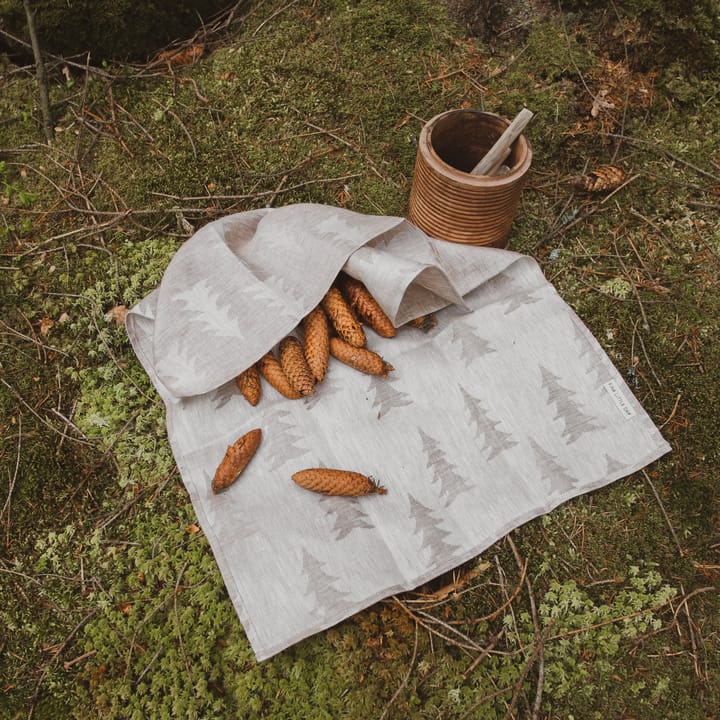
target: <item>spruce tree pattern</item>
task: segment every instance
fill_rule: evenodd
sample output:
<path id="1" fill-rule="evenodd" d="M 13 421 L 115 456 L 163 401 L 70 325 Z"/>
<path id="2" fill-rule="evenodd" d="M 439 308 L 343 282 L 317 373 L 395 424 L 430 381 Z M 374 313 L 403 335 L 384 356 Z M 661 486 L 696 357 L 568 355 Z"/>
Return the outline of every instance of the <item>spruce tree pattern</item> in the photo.
<path id="1" fill-rule="evenodd" d="M 531 438 L 530 443 L 535 455 L 536 460 L 542 481 L 544 482 L 550 493 L 555 494 L 556 493 L 563 494 L 573 489 L 575 483 L 580 482 L 574 478 L 557 462 L 555 457 L 544 449 L 539 443 Z"/>
<path id="2" fill-rule="evenodd" d="M 280 409 L 271 414 L 267 421 L 267 427 L 272 428 L 272 432 L 266 433 L 268 449 L 264 454 L 269 459 L 269 470 L 274 471 L 293 459 L 304 455 L 309 451 L 302 445 L 303 437 L 294 420 L 292 413 L 286 410 Z"/>
<path id="3" fill-rule="evenodd" d="M 458 495 L 469 490 L 473 487 L 468 480 L 457 472 L 457 468 L 447 460 L 446 452 L 442 449 L 440 442 L 423 431 L 419 429 L 425 455 L 427 459 L 427 468 L 432 472 L 432 482 L 438 489 L 438 496 L 445 500 L 446 506 L 455 500 Z"/>
<path id="4" fill-rule="evenodd" d="M 540 302 L 542 298 L 536 295 L 540 288 L 530 291 L 526 287 L 524 283 L 519 281 L 506 272 L 502 272 L 485 283 L 483 295 L 479 298 L 483 305 L 498 304 L 504 315 L 510 315 L 523 306 L 531 305 Z"/>
<path id="5" fill-rule="evenodd" d="M 584 434 L 599 429 L 604 426 L 596 423 L 592 417 L 582 412 L 581 405 L 573 398 L 577 393 L 566 388 L 560 384 L 559 377 L 555 375 L 545 367 L 540 366 L 542 378 L 542 387 L 548 392 L 547 405 L 556 405 L 556 414 L 552 420 L 564 422 L 564 428 L 561 434 L 567 444 L 571 444 Z"/>
<path id="6" fill-rule="evenodd" d="M 340 392 L 344 388 L 336 379 L 328 375 L 322 381 L 316 385 L 314 393 L 310 396 L 304 397 L 302 401 L 306 408 L 310 410 L 314 408 L 317 403 Z"/>
<path id="7" fill-rule="evenodd" d="M 486 459 L 491 460 L 501 453 L 519 444 L 513 438 L 512 434 L 498 429 L 502 422 L 492 418 L 480 399 L 473 396 L 460 385 L 460 390 L 463 397 L 464 403 L 470 417 L 470 421 L 475 427 L 476 436 L 483 439 L 484 449 L 488 451 Z"/>
<path id="8" fill-rule="evenodd" d="M 261 310 L 256 321 L 260 322 L 262 317 L 272 315 L 277 321 L 281 318 L 294 319 L 296 315 L 303 313 L 300 309 L 301 301 L 297 294 L 297 289 L 287 285 L 287 281 L 283 278 L 275 283 L 279 285 L 276 289 L 273 285 L 273 280 L 276 276 L 266 271 L 258 272 L 256 278 L 262 282 L 251 282 L 242 290 L 247 301 L 247 305 L 255 310 Z"/>
<path id="9" fill-rule="evenodd" d="M 452 344 L 457 345 L 460 349 L 460 354 L 467 368 L 477 358 L 496 351 L 488 342 L 477 334 L 477 329 L 465 321 L 461 320 L 456 320 L 452 326 Z"/>
<path id="10" fill-rule="evenodd" d="M 362 502 L 360 498 L 350 497 L 322 496 L 320 501 L 324 508 L 328 517 L 331 517 L 334 523 L 332 530 L 335 540 L 339 541 L 345 538 L 354 530 L 373 529 L 374 525 L 362 507 Z"/>
<path id="11" fill-rule="evenodd" d="M 211 343 L 215 338 L 233 338 L 244 339 L 243 325 L 241 316 L 222 295 L 220 289 L 212 287 L 209 280 L 205 279 L 194 284 L 176 293 L 175 298 L 180 304 L 177 312 L 186 317 L 188 325 L 192 326 L 192 339 L 204 338 Z M 198 351 L 202 353 L 202 348 L 199 344 Z"/>
<path id="12" fill-rule="evenodd" d="M 627 466 L 621 463 L 614 458 L 610 454 L 605 453 L 606 469 L 606 476 L 613 476 L 620 472 L 624 471 Z"/>
<path id="13" fill-rule="evenodd" d="M 234 380 L 232 380 L 211 391 L 208 395 L 208 399 L 213 405 L 215 410 L 219 410 L 234 398 L 238 393 Z"/>
<path id="14" fill-rule="evenodd" d="M 420 544 L 420 551 L 426 555 L 428 562 L 424 562 L 428 569 L 441 565 L 448 565 L 448 559 L 456 555 L 461 548 L 446 539 L 452 534 L 441 526 L 442 520 L 435 517 L 432 510 L 416 499 L 413 495 L 409 493 L 408 497 L 411 515 L 414 521 L 414 535 L 419 536 Z"/>
<path id="15" fill-rule="evenodd" d="M 598 389 L 613 378 L 612 372 L 606 365 L 597 355 L 588 337 L 578 321 L 573 319 L 572 323 L 574 335 L 574 339 L 579 349 L 579 358 L 584 362 L 586 367 L 585 371 L 587 375 L 594 373 L 595 377 L 594 389 Z"/>
<path id="16" fill-rule="evenodd" d="M 503 276 L 506 280 L 503 290 L 506 296 L 501 303 L 505 306 L 504 315 L 508 315 L 514 312 L 521 307 L 539 302 L 540 298 L 536 297 L 525 288 L 522 284 L 515 281 L 514 279 Z"/>
<path id="17" fill-rule="evenodd" d="M 393 385 L 398 379 L 391 377 L 382 378 L 378 376 L 372 376 L 368 388 L 368 392 L 372 391 L 374 394 L 374 399 L 372 404 L 372 408 L 379 408 L 377 418 L 381 418 L 393 409 L 411 405 L 412 401 L 409 395 L 396 389 Z"/>
<path id="18" fill-rule="evenodd" d="M 304 547 L 302 554 L 302 573 L 306 582 L 305 595 L 314 597 L 317 611 L 324 616 L 330 612 L 334 613 L 346 612 L 353 607 L 352 600 L 334 585 L 338 582 L 338 578 L 327 572 L 319 560 Z"/>

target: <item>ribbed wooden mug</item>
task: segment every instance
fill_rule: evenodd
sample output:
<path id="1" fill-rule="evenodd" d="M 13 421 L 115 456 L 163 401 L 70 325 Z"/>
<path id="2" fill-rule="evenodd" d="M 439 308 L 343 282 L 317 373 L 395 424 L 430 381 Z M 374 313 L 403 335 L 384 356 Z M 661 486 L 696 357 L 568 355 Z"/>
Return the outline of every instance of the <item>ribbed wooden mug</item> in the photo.
<path id="1" fill-rule="evenodd" d="M 460 243 L 506 247 L 532 157 L 531 147 L 524 135 L 520 135 L 512 145 L 511 152 L 505 163 L 510 171 L 503 175 L 486 176 L 474 175 L 470 172 L 506 129 L 510 121 L 496 114 L 470 109 L 461 109 L 441 113 L 430 120 L 421 131 L 409 202 L 408 219 L 432 237 Z"/>

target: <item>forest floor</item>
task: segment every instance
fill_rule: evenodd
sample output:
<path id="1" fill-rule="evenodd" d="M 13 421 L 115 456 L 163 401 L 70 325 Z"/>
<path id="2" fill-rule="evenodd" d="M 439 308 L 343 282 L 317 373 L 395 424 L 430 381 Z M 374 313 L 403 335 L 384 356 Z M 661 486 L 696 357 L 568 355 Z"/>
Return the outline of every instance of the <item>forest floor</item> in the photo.
<path id="1" fill-rule="evenodd" d="M 720 510 L 717 476 L 720 330 L 720 228 L 720 99 L 715 78 L 654 56 L 652 34 L 614 3 L 594 15 L 537 9 L 501 35 L 470 38 L 442 4 L 425 0 L 246 2 L 176 48 L 182 54 L 142 64 L 48 62 L 55 140 L 43 142 L 32 67 L 3 64 L 0 78 L 0 718 L 66 718 L 606 718 L 710 720 L 720 709 Z M 644 471 L 577 498 L 521 527 L 451 574 L 374 606 L 260 664 L 255 660 L 177 471 L 167 440 L 162 403 L 133 353 L 123 326 L 124 313 L 156 286 L 175 251 L 204 223 L 231 212 L 301 202 L 325 203 L 373 214 L 406 216 L 419 132 L 427 120 L 448 108 L 475 107 L 512 117 L 525 105 L 536 113 L 526 133 L 533 147 L 533 163 L 509 246 L 536 259 L 548 278 L 594 334 L 673 449 Z M 607 164 L 624 169 L 624 183 L 600 194 L 580 191 L 572 179 Z"/>

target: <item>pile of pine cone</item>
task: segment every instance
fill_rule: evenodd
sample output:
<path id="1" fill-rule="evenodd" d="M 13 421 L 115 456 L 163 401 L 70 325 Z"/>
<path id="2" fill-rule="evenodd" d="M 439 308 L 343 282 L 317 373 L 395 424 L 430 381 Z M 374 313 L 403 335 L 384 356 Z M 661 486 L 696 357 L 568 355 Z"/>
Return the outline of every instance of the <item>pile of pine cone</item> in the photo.
<path id="1" fill-rule="evenodd" d="M 302 321 L 304 344 L 294 335 L 289 335 L 280 342 L 277 357 L 270 349 L 258 362 L 241 373 L 236 380 L 240 392 L 253 405 L 258 404 L 261 393 L 261 376 L 274 388 L 287 398 L 296 399 L 313 394 L 316 384 L 322 382 L 327 370 L 330 355 L 362 372 L 384 376 L 393 368 L 376 353 L 366 347 L 366 338 L 362 325 L 363 321 L 384 338 L 394 337 L 397 331 L 385 313 L 364 285 L 342 272 L 318 305 Z"/>
<path id="2" fill-rule="evenodd" d="M 394 368 L 379 355 L 368 348 L 363 323 L 369 326 L 381 337 L 392 338 L 398 331 L 364 284 L 344 273 L 340 273 L 319 304 L 301 322 L 304 343 L 295 335 L 288 335 L 279 343 L 277 355 L 271 350 L 236 378 L 238 389 L 251 405 L 256 406 L 262 395 L 262 379 L 288 399 L 297 399 L 311 395 L 326 375 L 330 356 L 364 373 L 386 377 Z M 385 490 L 372 479 L 352 471 L 323 468 L 311 468 L 294 473 L 293 479 L 298 485 L 324 494 L 345 495 L 384 494 Z M 245 434 L 229 447 L 214 476 L 212 487 L 214 493 L 222 491 L 235 482 L 258 449 L 261 439 L 261 430 L 257 428 Z M 410 323 L 426 331 L 435 324 L 434 316 L 424 316 Z"/>

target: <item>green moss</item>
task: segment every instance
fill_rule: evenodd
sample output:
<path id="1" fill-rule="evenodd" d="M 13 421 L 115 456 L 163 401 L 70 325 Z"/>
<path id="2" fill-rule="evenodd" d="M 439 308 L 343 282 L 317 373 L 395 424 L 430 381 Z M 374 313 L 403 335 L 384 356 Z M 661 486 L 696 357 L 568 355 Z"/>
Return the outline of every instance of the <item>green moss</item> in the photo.
<path id="1" fill-rule="evenodd" d="M 720 238 L 714 224 L 720 131 L 715 93 L 695 71 L 668 65 L 656 81 L 654 103 L 618 108 L 617 138 L 604 136 L 589 112 L 587 85 L 608 58 L 624 59 L 621 43 L 608 44 L 611 15 L 548 15 L 528 25 L 523 44 L 493 47 L 460 36 L 437 2 L 335 2 L 256 6 L 232 39 L 217 43 L 195 67 L 144 76 L 122 68 L 110 94 L 106 80 L 75 78 L 76 86 L 52 79 L 58 134 L 52 149 L 41 148 L 32 83 L 18 74 L 4 79 L 0 147 L 8 149 L 0 175 L 3 333 L 0 354 L 5 384 L 0 387 L 0 456 L 15 478 L 1 576 L 10 589 L 0 612 L 0 674 L 9 680 L 0 708 L 8 717 L 26 713 L 42 677 L 34 717 L 358 718 L 459 718 L 482 697 L 505 687 L 511 690 L 470 712 L 473 718 L 501 718 L 541 633 L 554 624 L 544 648 L 544 711 L 568 717 L 704 718 L 718 706 L 718 597 L 701 589 L 715 584 L 718 508 L 715 409 L 720 403 L 712 369 L 718 365 L 718 294 L 715 279 Z M 506 611 L 488 620 L 517 582 L 515 558 L 503 541 L 486 551 L 490 567 L 459 594 L 431 606 L 410 603 L 482 644 L 505 628 L 496 650 L 469 673 L 475 653 L 430 633 L 391 600 L 376 605 L 262 663 L 256 663 L 177 473 L 165 434 L 163 406 L 110 311 L 133 304 L 154 288 L 188 230 L 228 212 L 291 202 L 323 202 L 379 214 L 405 214 L 422 120 L 451 107 L 474 106 L 513 116 L 524 104 L 537 113 L 527 132 L 534 149 L 533 168 L 511 236 L 511 247 L 534 256 L 555 286 L 593 332 L 674 449 L 643 473 L 574 500 L 512 533 L 529 573 L 541 625 L 535 626 L 525 587 Z M 627 169 L 630 182 L 611 197 L 579 195 L 566 180 L 612 158 Z M 535 664 L 527 675 L 516 714 L 532 706 L 538 678 Z M 685 607 L 704 642 L 689 654 Z M 686 605 L 666 605 L 669 588 L 693 595 Z M 432 593 L 455 579 L 449 573 L 421 590 Z M 57 658 L 44 649 L 71 637 Z M 83 107 L 104 121 L 79 123 Z"/>

